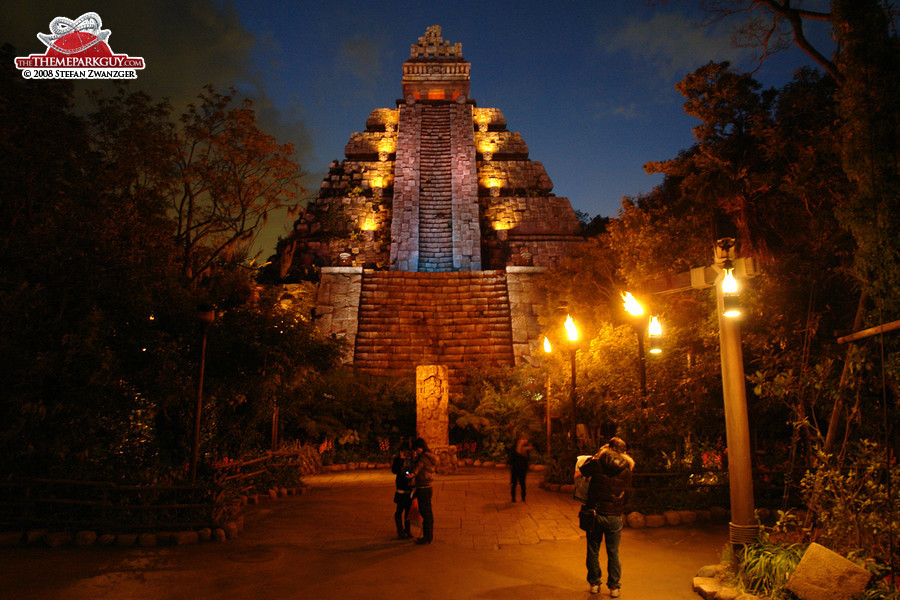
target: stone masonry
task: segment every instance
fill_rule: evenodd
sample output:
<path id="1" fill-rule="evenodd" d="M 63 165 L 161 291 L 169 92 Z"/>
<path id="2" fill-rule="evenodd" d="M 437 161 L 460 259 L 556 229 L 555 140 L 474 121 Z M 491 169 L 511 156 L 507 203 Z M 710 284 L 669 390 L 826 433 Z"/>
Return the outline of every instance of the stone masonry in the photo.
<path id="1" fill-rule="evenodd" d="M 279 245 L 276 261 L 281 281 L 320 280 L 315 317 L 322 331 L 347 338 L 352 350 L 346 359 L 360 370 L 375 373 L 413 373 L 417 365 L 447 365 L 451 397 L 458 391 L 472 365 L 509 366 L 531 358 L 541 334 L 537 318 L 545 308 L 535 286 L 541 272 L 556 265 L 582 241 L 579 224 L 568 200 L 552 194 L 553 185 L 541 162 L 532 161 L 522 135 L 508 130 L 505 117 L 498 108 L 479 108 L 470 96 L 470 63 L 463 58 L 461 44 L 444 41 L 440 27 L 432 26 L 411 46 L 410 57 L 403 65 L 402 96 L 395 108 L 376 108 L 367 119 L 365 131 L 351 134 L 343 161 L 332 161 L 317 198 L 299 215 L 291 235 Z"/>

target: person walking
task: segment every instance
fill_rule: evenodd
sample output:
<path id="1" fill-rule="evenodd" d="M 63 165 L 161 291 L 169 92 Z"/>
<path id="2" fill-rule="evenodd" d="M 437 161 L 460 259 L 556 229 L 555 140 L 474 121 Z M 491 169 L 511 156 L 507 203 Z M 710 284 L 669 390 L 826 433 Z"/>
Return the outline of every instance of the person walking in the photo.
<path id="1" fill-rule="evenodd" d="M 392 461 L 391 471 L 395 474 L 395 487 L 394 502 L 396 506 L 394 516 L 398 537 L 402 539 L 411 538 L 409 513 L 412 501 L 412 485 L 408 475 L 410 473 L 412 452 L 409 438 L 402 440 L 398 453 Z"/>
<path id="2" fill-rule="evenodd" d="M 607 555 L 607 584 L 612 598 L 618 598 L 620 593 L 621 565 L 619 555 L 619 546 L 623 524 L 623 515 L 626 505 L 630 498 L 632 475 L 635 462 L 626 452 L 626 444 L 621 438 L 614 437 L 593 456 L 584 462 L 580 468 L 581 476 L 590 477 L 586 507 L 595 511 L 593 527 L 587 534 L 587 553 L 586 557 L 587 577 L 591 594 L 599 594 L 602 575 L 602 571 L 599 564 L 599 550 L 605 539 Z"/>
<path id="3" fill-rule="evenodd" d="M 510 449 L 509 463 L 511 474 L 511 483 L 510 481 L 512 502 L 516 502 L 516 487 L 519 486 L 522 501 L 524 502 L 526 498 L 526 477 L 529 467 L 530 452 L 532 447 L 527 438 L 523 435 L 518 437 L 516 444 Z"/>
<path id="4" fill-rule="evenodd" d="M 412 442 L 413 456 L 411 470 L 408 476 L 414 488 L 413 496 L 418 502 L 418 508 L 423 520 L 423 537 L 416 539 L 416 544 L 430 544 L 433 539 L 433 530 L 434 520 L 432 506 L 433 489 L 432 485 L 439 458 L 429 449 L 424 439 L 420 437 Z"/>

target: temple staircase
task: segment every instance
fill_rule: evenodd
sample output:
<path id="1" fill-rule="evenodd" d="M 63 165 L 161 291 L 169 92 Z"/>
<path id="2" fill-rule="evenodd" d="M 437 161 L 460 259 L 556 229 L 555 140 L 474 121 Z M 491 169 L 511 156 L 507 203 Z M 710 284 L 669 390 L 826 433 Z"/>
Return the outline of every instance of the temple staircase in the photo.
<path id="1" fill-rule="evenodd" d="M 414 369 L 418 365 L 441 364 L 449 367 L 451 394 L 461 390 L 468 368 L 475 366 L 512 366 L 514 362 L 510 305 L 505 271 L 430 272 L 366 271 L 363 278 L 358 318 L 354 363 L 358 369 L 379 375 Z"/>

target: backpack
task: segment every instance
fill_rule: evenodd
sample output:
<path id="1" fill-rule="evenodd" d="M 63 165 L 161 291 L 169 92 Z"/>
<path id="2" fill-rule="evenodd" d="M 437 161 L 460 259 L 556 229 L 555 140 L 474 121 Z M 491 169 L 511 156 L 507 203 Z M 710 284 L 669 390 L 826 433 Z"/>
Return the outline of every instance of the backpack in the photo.
<path id="1" fill-rule="evenodd" d="M 593 455 L 579 455 L 576 460 L 574 476 L 574 499 L 582 503 L 586 503 L 588 498 L 588 491 L 591 478 L 581 475 L 579 468 Z"/>

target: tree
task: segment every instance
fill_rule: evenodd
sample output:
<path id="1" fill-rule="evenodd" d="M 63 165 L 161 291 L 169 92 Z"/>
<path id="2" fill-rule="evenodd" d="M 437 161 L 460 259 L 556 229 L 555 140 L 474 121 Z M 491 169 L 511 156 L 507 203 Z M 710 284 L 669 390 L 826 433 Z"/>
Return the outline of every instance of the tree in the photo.
<path id="1" fill-rule="evenodd" d="M 772 54 L 786 49 L 792 44 L 797 46 L 839 83 L 843 80 L 843 76 L 837 66 L 826 56 L 825 51 L 817 48 L 809 41 L 804 26 L 810 22 L 829 22 L 832 16 L 830 12 L 804 9 L 800 0 L 700 0 L 699 4 L 709 15 L 708 24 L 733 16 L 743 14 L 747 15 L 746 20 L 736 30 L 736 41 L 738 46 L 747 47 L 759 47 L 762 51 L 760 62 Z"/>
<path id="2" fill-rule="evenodd" d="M 271 211 L 286 207 L 294 207 L 293 202 L 302 191 L 298 186 L 300 167 L 291 158 L 294 151 L 292 144 L 278 145 L 274 138 L 259 130 L 251 101 L 245 100 L 234 108 L 234 90 L 228 95 L 222 95 L 208 85 L 196 105 L 192 105 L 181 118 L 182 128 L 178 135 L 178 154 L 175 161 L 178 174 L 178 190 L 171 198 L 176 224 L 175 240 L 181 250 L 184 275 L 192 281 L 207 273 L 215 263 L 239 263 Z"/>

